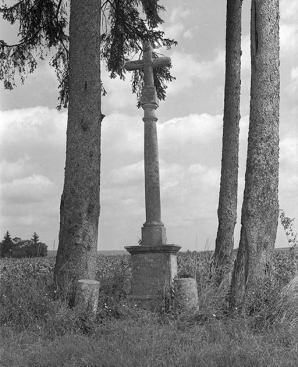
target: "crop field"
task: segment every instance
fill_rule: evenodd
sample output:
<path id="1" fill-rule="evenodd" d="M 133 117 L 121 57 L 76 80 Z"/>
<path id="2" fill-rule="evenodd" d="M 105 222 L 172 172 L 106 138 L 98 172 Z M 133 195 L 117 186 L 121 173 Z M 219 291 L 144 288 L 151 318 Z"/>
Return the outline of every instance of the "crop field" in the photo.
<path id="1" fill-rule="evenodd" d="M 162 308 L 155 313 L 136 308 L 127 302 L 127 295 L 130 291 L 131 269 L 129 255 L 109 256 L 97 256 L 97 278 L 100 282 L 100 294 L 97 318 L 93 321 L 85 320 L 61 301 L 55 300 L 52 281 L 55 258 L 17 259 L 0 259 L 0 367 L 19 367 L 34 366 L 38 367 L 129 366 L 222 366 L 265 366 L 298 366 L 298 312 L 297 307 L 290 310 L 292 317 L 288 320 L 272 321 L 281 290 L 297 273 L 297 251 L 275 252 L 274 259 L 274 274 L 270 274 L 250 296 L 249 306 L 245 315 L 227 315 L 227 298 L 229 290 L 229 279 L 224 280 L 220 288 L 214 286 L 214 271 L 212 261 L 212 252 L 182 254 L 178 256 L 178 275 L 196 277 L 199 296 L 199 308 L 195 314 L 174 314 L 171 309 Z"/>

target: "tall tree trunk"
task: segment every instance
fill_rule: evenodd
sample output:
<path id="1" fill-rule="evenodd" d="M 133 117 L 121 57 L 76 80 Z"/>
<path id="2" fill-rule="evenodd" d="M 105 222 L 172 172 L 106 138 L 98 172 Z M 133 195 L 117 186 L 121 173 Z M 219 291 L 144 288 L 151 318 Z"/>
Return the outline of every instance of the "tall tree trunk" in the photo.
<path id="1" fill-rule="evenodd" d="M 214 258 L 216 266 L 218 270 L 219 281 L 220 281 L 226 269 L 230 268 L 234 241 L 234 230 L 237 219 L 237 201 L 238 179 L 239 132 L 240 110 L 241 78 L 241 22 L 242 0 L 227 0 L 226 29 L 226 62 L 225 85 L 223 131 L 222 164 L 221 169 L 221 177 L 218 212 L 218 228 Z"/>
<path id="2" fill-rule="evenodd" d="M 96 271 L 96 262 L 98 231 L 98 224 L 100 212 L 99 196 L 100 192 L 100 149 L 101 127 L 101 91 L 100 68 L 100 26 L 101 4 L 100 0 L 71 0 L 70 17 L 69 86 L 69 100 L 67 134 L 65 176 L 64 187 L 61 199 L 59 244 L 54 273 L 54 279 L 60 296 L 68 299 L 70 304 L 74 301 L 75 293 L 75 282 L 79 279 L 94 279 Z"/>
<path id="3" fill-rule="evenodd" d="M 251 84 L 250 118 L 244 198 L 242 207 L 241 232 L 239 248 L 232 278 L 230 304 L 231 309 L 242 305 L 245 300 L 245 295 L 264 275 L 266 268 L 270 263 L 271 254 L 275 244 L 278 221 L 279 207 L 278 199 L 279 153 L 279 91 L 280 87 L 279 64 L 279 0 L 252 0 L 251 11 Z"/>

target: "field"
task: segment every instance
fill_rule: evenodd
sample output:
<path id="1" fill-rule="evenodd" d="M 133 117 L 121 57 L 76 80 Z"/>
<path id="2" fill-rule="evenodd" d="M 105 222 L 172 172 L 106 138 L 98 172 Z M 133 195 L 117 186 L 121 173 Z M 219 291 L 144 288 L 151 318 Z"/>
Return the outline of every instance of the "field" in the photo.
<path id="1" fill-rule="evenodd" d="M 54 258 L 12 260 L 3 258 L 0 262 L 0 367 L 37 367 L 134 366 L 207 366 L 236 367 L 281 366 L 298 366 L 298 313 L 297 306 L 289 310 L 292 317 L 279 317 L 281 314 L 280 289 L 293 278 L 297 271 L 297 251 L 275 252 L 275 271 L 266 278 L 250 296 L 245 315 L 227 315 L 228 278 L 223 282 L 220 288 L 215 287 L 211 252 L 178 256 L 178 274 L 188 274 L 196 277 L 199 295 L 199 310 L 194 314 L 174 314 L 170 307 L 161 307 L 159 312 L 153 313 L 139 309 L 127 302 L 126 297 L 129 292 L 131 272 L 129 256 L 99 256 L 97 277 L 101 285 L 98 313 L 95 321 L 85 320 L 73 310 L 68 309 L 64 303 L 55 299 L 52 281 Z"/>

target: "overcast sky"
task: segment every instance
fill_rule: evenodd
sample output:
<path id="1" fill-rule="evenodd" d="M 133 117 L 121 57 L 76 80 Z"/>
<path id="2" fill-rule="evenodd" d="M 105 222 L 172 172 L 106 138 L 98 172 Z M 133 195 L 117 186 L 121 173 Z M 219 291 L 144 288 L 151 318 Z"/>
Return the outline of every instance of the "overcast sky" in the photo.
<path id="1" fill-rule="evenodd" d="M 217 212 L 220 176 L 223 112 L 226 0 L 186 0 L 182 2 L 161 0 L 168 12 L 162 14 L 165 22 L 162 28 L 168 37 L 175 38 L 179 44 L 170 51 L 165 50 L 159 51 L 172 59 L 172 73 L 177 79 L 168 87 L 166 102 L 161 102 L 157 112 L 160 161 L 162 218 L 167 231 L 167 242 L 182 246 L 182 251 L 208 248 L 213 249 L 217 230 Z M 30 238 L 35 231 L 50 248 L 57 248 L 59 228 L 59 207 L 64 175 L 67 111 L 57 112 L 58 84 L 54 71 L 46 61 L 39 63 L 37 69 L 27 80 L 12 91 L 1 90 L 0 121 L 1 146 L 0 155 L 1 191 L 1 237 L 8 229 L 12 237 Z M 143 155 L 143 110 L 136 107 L 136 96 L 131 94 L 130 77 L 128 72 L 125 82 L 108 78 L 103 65 L 102 70 L 104 85 L 108 93 L 102 100 L 102 112 L 106 115 L 102 127 L 101 209 L 98 250 L 122 249 L 126 246 L 137 245 L 142 226 L 145 221 Z M 280 206 L 289 217 L 297 217 L 294 230 L 298 230 L 298 77 L 298 0 L 281 0 L 280 6 L 281 76 L 280 147 Z M 243 1 L 242 72 L 238 214 L 238 223 L 235 230 L 235 247 L 238 247 L 244 182 L 249 115 L 250 65 L 249 43 L 250 1 Z M 1 22 L 1 38 L 9 41 L 15 39 L 10 27 Z M 276 247 L 287 247 L 286 236 L 279 224 Z"/>

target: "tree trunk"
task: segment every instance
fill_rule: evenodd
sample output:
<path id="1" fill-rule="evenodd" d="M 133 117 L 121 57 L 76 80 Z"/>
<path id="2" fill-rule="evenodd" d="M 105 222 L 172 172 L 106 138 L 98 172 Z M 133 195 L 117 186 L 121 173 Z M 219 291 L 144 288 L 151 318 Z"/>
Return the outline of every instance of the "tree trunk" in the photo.
<path id="1" fill-rule="evenodd" d="M 221 177 L 218 212 L 218 227 L 214 258 L 218 272 L 220 282 L 226 270 L 230 268 L 232 253 L 234 245 L 234 230 L 237 219 L 237 201 L 238 179 L 239 132 L 240 110 L 241 76 L 241 22 L 242 0 L 227 0 L 226 31 L 226 62 L 225 85 L 223 131 L 222 164 L 221 169 Z"/>
<path id="2" fill-rule="evenodd" d="M 279 0 L 252 0 L 251 13 L 251 86 L 250 119 L 244 197 L 242 210 L 240 243 L 232 278 L 230 304 L 231 309 L 243 305 L 246 293 L 264 276 L 266 269 L 270 264 L 270 259 L 275 244 L 278 221 L 279 207 L 278 199 L 279 153 L 279 91 L 280 87 L 279 64 Z"/>
<path id="3" fill-rule="evenodd" d="M 96 272 L 96 262 L 98 231 L 98 224 L 100 212 L 99 196 L 100 192 L 100 148 L 101 126 L 101 91 L 100 68 L 100 26 L 101 4 L 100 0 L 71 0 L 70 19 L 69 84 L 69 100 L 67 134 L 65 176 L 64 187 L 61 199 L 59 244 L 54 273 L 54 279 L 59 296 L 68 300 L 73 305 L 75 294 L 75 286 L 78 279 L 94 279 Z"/>

